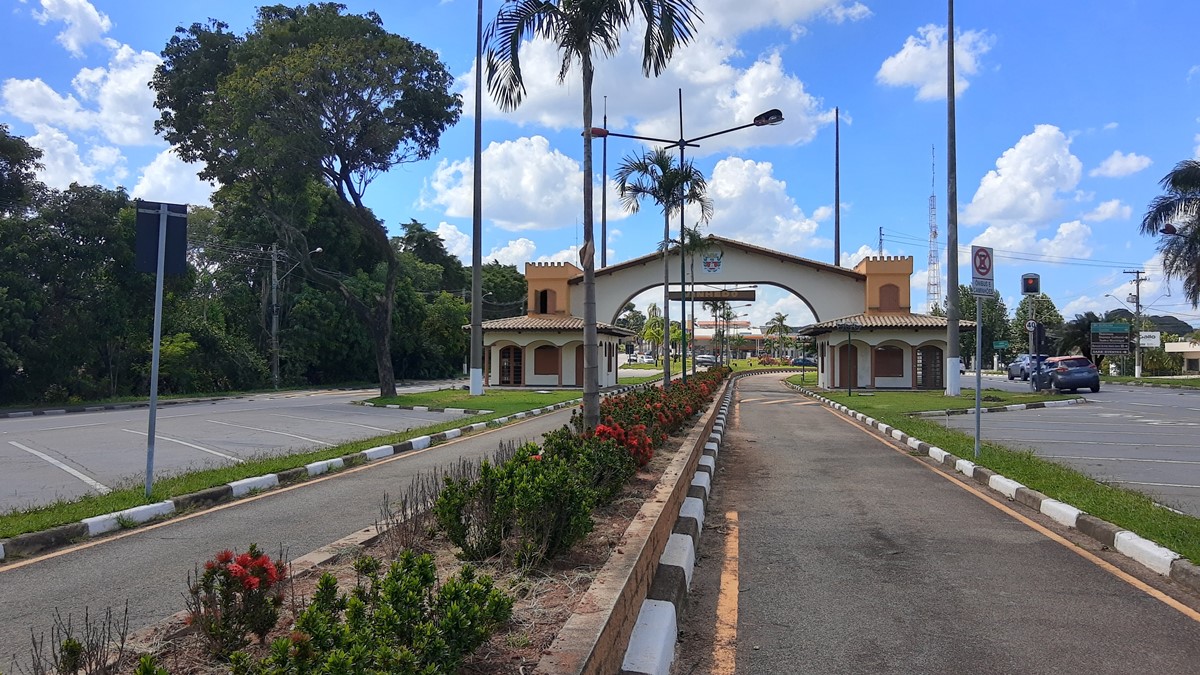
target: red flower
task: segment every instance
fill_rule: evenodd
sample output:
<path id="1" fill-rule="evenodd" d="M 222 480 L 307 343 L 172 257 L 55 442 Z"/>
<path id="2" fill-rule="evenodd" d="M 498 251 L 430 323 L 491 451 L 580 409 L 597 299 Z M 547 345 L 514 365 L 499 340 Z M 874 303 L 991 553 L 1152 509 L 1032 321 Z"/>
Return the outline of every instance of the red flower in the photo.
<path id="1" fill-rule="evenodd" d="M 227 569 L 234 578 L 242 578 L 248 576 L 248 572 L 244 567 L 237 563 L 232 563 L 228 565 Z"/>
<path id="2" fill-rule="evenodd" d="M 254 560 L 248 553 L 244 553 L 237 556 L 235 560 L 237 564 L 243 567 L 247 567 L 251 566 Z"/>
<path id="3" fill-rule="evenodd" d="M 260 581 L 257 577 L 251 576 L 247 576 L 242 579 L 242 583 L 244 587 L 248 590 L 254 590 L 259 587 Z"/>
<path id="4" fill-rule="evenodd" d="M 229 550 L 223 550 L 217 554 L 215 559 L 217 563 L 224 564 L 228 563 L 233 560 L 234 556 L 233 552 Z"/>

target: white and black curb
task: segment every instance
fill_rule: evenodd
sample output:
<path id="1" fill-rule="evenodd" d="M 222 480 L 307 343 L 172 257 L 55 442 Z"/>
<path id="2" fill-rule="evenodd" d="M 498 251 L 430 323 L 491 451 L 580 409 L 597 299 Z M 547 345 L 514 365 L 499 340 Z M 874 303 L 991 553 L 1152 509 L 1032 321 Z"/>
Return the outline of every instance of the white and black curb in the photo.
<path id="1" fill-rule="evenodd" d="M 647 597 L 643 600 L 625 654 L 619 675 L 668 675 L 674 656 L 679 622 L 685 609 L 707 506 L 713 487 L 712 482 L 737 382 L 741 377 L 781 372 L 794 373 L 798 371 L 782 369 L 765 369 L 734 374 L 721 400 L 713 426 L 690 482 L 687 495 L 676 517 L 670 538 L 660 558 Z"/>
<path id="2" fill-rule="evenodd" d="M 890 426 L 802 387 L 787 383 L 790 388 L 803 393 L 844 414 L 863 426 L 873 429 L 879 434 L 903 443 L 917 452 L 925 453 L 936 462 L 949 467 L 1011 500 L 1025 505 L 1069 528 L 1075 529 L 1157 573 L 1180 583 L 1200 593 L 1200 567 L 1185 559 L 1179 554 L 1120 527 L 1091 515 L 1073 506 L 1051 498 L 1018 482 L 918 439 Z M 1048 403 L 1068 404 L 1064 401 Z"/>
<path id="3" fill-rule="evenodd" d="M 1021 404 L 1014 404 L 1002 406 L 980 407 L 980 413 L 994 413 L 1032 409 L 1051 408 L 1082 404 L 1087 403 L 1087 398 L 1068 399 Z M 973 407 L 964 409 L 952 409 L 932 411 L 924 411 L 911 414 L 915 417 L 938 417 L 970 414 L 974 414 L 975 410 Z"/>

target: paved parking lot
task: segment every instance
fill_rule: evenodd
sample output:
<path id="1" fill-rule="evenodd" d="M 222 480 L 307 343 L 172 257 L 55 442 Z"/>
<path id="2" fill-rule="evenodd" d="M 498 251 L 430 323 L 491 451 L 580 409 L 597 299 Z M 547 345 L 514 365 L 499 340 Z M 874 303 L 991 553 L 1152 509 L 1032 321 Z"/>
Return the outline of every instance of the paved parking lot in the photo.
<path id="1" fill-rule="evenodd" d="M 463 416 L 456 413 L 423 412 L 353 406 L 348 402 L 377 395 L 377 390 L 273 394 L 165 407 L 158 409 L 155 454 L 155 477 L 159 478 L 171 474 L 240 462 L 258 455 L 304 451 L 387 434 Z M 145 471 L 148 409 L 137 409 L 2 419 L 0 424 L 0 512 L 142 483 Z"/>
<path id="2" fill-rule="evenodd" d="M 1030 449 L 1040 456 L 1059 461 L 1103 481 L 1131 488 L 1151 495 L 1160 503 L 1200 518 L 1200 392 L 1105 385 L 1100 393 L 1082 395 L 1090 402 L 1085 405 L 990 414 L 981 416 L 982 438 L 1015 448 Z M 975 421 L 971 414 L 940 418 L 948 426 L 973 434 Z M 1001 380 L 985 380 L 985 387 L 1008 388 L 1011 383 Z"/>

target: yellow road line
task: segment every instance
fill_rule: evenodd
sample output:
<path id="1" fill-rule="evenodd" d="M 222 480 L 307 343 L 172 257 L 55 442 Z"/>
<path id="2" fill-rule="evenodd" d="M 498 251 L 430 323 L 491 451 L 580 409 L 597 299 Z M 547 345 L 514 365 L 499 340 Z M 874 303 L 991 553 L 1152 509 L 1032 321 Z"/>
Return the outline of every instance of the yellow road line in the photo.
<path id="1" fill-rule="evenodd" d="M 738 515 L 737 511 L 730 511 L 725 514 L 727 528 L 724 551 L 724 558 L 716 610 L 716 621 L 712 652 L 713 666 L 711 673 L 715 675 L 731 675 L 735 672 L 738 616 L 739 584 L 739 538 Z"/>
<path id="2" fill-rule="evenodd" d="M 935 466 L 923 461 L 922 457 L 909 454 L 908 449 L 902 450 L 886 440 L 868 431 L 835 411 L 829 410 L 835 417 L 868 435 L 892 450 L 919 464 L 939 476 L 1010 516 L 1051 540 L 1076 554 L 1124 582 L 1171 607 L 1196 622 L 1200 622 L 1200 613 L 1165 593 L 1142 581 L 1033 520 L 1023 515 L 975 486 L 961 481 L 956 477 L 941 471 Z"/>

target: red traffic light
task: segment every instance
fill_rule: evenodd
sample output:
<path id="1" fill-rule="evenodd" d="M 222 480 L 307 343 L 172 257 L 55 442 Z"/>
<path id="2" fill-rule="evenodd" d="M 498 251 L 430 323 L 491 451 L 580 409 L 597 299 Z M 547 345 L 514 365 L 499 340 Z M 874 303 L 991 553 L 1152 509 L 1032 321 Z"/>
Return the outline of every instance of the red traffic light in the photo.
<path id="1" fill-rule="evenodd" d="M 1021 279 L 1021 291 L 1023 295 L 1035 295 L 1040 294 L 1040 276 L 1036 274 L 1024 274 Z"/>

